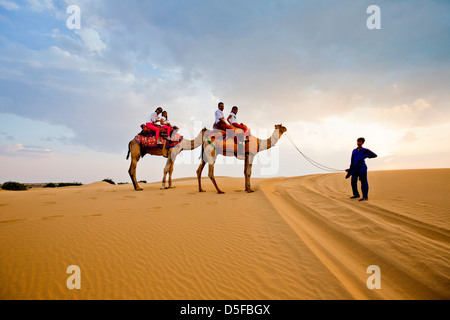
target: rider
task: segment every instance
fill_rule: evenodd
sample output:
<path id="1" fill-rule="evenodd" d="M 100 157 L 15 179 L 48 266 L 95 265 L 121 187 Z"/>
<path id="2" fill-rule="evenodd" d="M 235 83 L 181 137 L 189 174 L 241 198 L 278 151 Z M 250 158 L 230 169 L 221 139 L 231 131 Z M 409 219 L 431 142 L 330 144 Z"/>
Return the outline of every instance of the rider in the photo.
<path id="1" fill-rule="evenodd" d="M 224 109 L 224 104 L 225 103 L 221 102 L 218 105 L 218 110 L 216 110 L 215 115 L 215 120 L 214 129 L 218 129 L 226 131 L 227 133 L 226 137 L 229 138 L 228 137 L 232 138 L 237 145 L 238 149 L 238 151 L 237 149 L 238 154 L 242 155 L 244 151 L 244 147 L 243 142 L 244 142 L 244 138 L 243 134 L 236 134 L 237 127 L 231 126 L 227 123 L 224 117 L 223 111 Z M 227 134 L 231 132 L 231 137 Z"/>
<path id="2" fill-rule="evenodd" d="M 164 110 L 160 107 L 159 107 L 154 111 L 156 112 L 152 113 L 147 123 L 146 122 L 146 127 L 151 130 L 155 132 L 156 136 L 157 144 L 161 144 L 160 140 L 159 139 L 160 130 L 158 126 L 160 124 L 161 120 L 159 116 L 162 112 Z"/>
<path id="3" fill-rule="evenodd" d="M 161 118 L 160 116 L 160 121 L 161 127 L 165 129 L 167 133 L 168 137 L 168 140 L 170 140 L 171 134 L 170 134 L 173 129 L 173 128 L 168 120 L 168 115 L 167 111 L 163 111 L 162 114 Z"/>
<path id="4" fill-rule="evenodd" d="M 215 114 L 215 118 L 214 129 L 220 129 L 225 131 L 230 130 L 234 130 L 236 129 L 228 124 L 227 123 L 224 117 L 223 111 L 224 109 L 224 103 L 222 102 L 221 101 L 218 105 L 218 110 L 216 110 Z"/>
<path id="5" fill-rule="evenodd" d="M 230 125 L 243 130 L 246 135 L 249 134 L 249 130 L 247 126 L 245 124 L 241 123 L 239 124 L 237 120 L 236 116 L 238 112 L 238 107 L 236 106 L 234 106 L 230 114 L 227 119 L 227 120 L 230 124 Z"/>

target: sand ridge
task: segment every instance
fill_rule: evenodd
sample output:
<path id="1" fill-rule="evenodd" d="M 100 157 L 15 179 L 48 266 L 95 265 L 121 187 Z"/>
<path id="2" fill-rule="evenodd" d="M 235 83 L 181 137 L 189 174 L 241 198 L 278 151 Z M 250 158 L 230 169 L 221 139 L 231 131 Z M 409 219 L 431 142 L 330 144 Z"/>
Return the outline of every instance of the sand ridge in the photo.
<path id="1" fill-rule="evenodd" d="M 350 190 L 349 181 L 339 174 L 316 175 L 291 178 L 253 179 L 255 194 L 244 193 L 244 179 L 220 177 L 218 181 L 226 194 L 217 196 L 210 181 L 205 177 L 203 184 L 206 193 L 197 193 L 197 180 L 187 178 L 174 181 L 175 189 L 159 191 L 160 183 L 143 184 L 144 192 L 135 192 L 130 185 L 115 186 L 100 182 L 85 186 L 56 189 L 34 189 L 24 192 L 0 192 L 0 299 L 434 299 L 450 299 L 450 258 L 449 187 L 450 169 L 369 172 L 370 201 L 365 203 L 349 200 Z M 378 265 L 381 270 L 382 290 L 369 290 L 366 286 L 368 265 Z M 81 270 L 81 290 L 69 290 L 66 286 L 68 265 L 78 265 Z"/>

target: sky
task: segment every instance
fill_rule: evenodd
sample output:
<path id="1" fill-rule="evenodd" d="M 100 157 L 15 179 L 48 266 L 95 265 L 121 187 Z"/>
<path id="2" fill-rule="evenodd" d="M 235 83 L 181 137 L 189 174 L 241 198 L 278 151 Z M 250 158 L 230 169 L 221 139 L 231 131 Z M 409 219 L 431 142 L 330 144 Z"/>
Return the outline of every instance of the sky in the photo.
<path id="1" fill-rule="evenodd" d="M 276 124 L 283 124 L 297 147 L 315 161 L 332 168 L 347 169 L 358 137 L 365 137 L 367 147 L 379 155 L 367 162 L 370 170 L 383 170 L 450 167 L 450 145 L 447 141 L 450 133 L 450 1 L 420 1 L 290 0 L 150 0 L 0 0 L 0 181 L 39 182 L 76 182 L 89 183 L 109 178 L 117 182 L 130 182 L 126 157 L 128 145 L 158 105 L 168 110 L 170 122 L 180 127 L 184 137 L 192 140 L 203 127 L 211 128 L 218 102 L 224 101 L 226 115 L 234 105 L 239 107 L 238 120 L 248 125 L 256 137 L 269 138 Z M 301 156 L 284 135 L 275 148 L 257 155 L 253 177 L 295 176 L 325 172 L 313 166 Z M 137 180 L 160 181 L 165 162 L 164 158 L 147 156 L 138 163 Z M 199 163 L 200 149 L 182 152 L 176 162 L 174 178 L 193 177 Z M 216 176 L 243 176 L 243 161 L 219 158 L 215 168 Z M 371 4 L 380 7 L 380 29 L 369 29 L 367 23 L 374 13 L 366 11 Z M 73 12 L 66 9 L 75 4 L 80 10 L 80 29 L 68 28 Z"/>

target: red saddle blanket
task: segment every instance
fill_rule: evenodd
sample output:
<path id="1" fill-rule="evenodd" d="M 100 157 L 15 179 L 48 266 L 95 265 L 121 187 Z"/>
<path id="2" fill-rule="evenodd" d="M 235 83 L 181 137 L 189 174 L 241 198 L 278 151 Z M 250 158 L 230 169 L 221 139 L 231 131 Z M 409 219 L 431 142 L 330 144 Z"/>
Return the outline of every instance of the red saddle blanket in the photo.
<path id="1" fill-rule="evenodd" d="M 166 144 L 166 148 L 168 149 L 172 148 L 176 146 L 180 143 L 183 138 L 184 137 L 178 134 L 179 133 L 174 133 L 172 136 L 172 140 L 167 140 L 161 137 L 159 139 L 160 144 L 156 143 L 158 142 L 155 136 L 144 136 L 140 134 L 135 137 L 136 142 L 142 147 L 147 148 L 163 148 L 164 144 Z"/>

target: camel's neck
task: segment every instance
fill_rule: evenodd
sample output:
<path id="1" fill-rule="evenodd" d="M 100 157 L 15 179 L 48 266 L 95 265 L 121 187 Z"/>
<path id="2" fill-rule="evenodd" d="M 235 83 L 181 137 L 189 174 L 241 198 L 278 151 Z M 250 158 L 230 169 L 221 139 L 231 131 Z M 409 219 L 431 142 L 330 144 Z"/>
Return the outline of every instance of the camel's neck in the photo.
<path id="1" fill-rule="evenodd" d="M 200 132 L 194 140 L 183 139 L 181 143 L 182 145 L 182 149 L 187 150 L 191 150 L 195 149 L 201 145 L 202 143 L 202 139 L 203 135 L 201 134 L 204 132 Z"/>
<path id="2" fill-rule="evenodd" d="M 259 151 L 262 151 L 267 150 L 271 148 L 276 145 L 282 134 L 278 129 L 275 129 L 275 130 L 272 135 L 272 136 L 265 140 L 261 139 L 261 142 L 259 147 Z"/>

